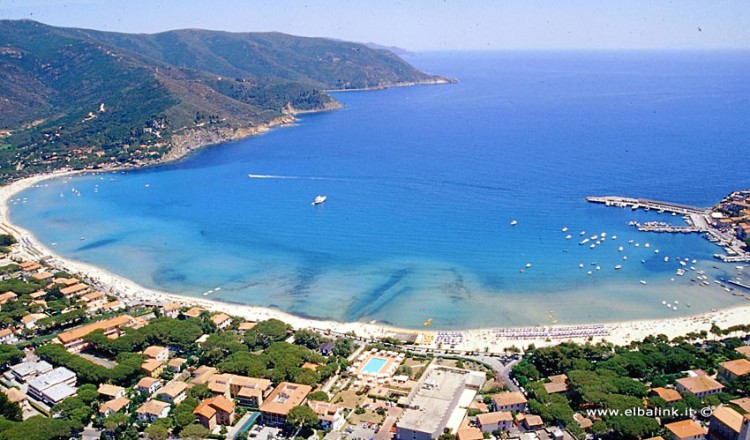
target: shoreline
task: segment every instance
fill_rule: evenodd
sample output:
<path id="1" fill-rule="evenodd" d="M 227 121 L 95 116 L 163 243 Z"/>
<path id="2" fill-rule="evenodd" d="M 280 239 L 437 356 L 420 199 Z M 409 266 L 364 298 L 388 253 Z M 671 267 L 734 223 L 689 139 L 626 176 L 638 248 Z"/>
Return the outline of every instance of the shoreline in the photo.
<path id="1" fill-rule="evenodd" d="M 52 266 L 79 276 L 103 292 L 117 296 L 125 305 L 177 302 L 187 306 L 199 306 L 211 311 L 219 311 L 253 321 L 275 318 L 285 322 L 298 329 L 307 328 L 329 333 L 342 334 L 352 333 L 361 338 L 372 339 L 387 337 L 411 336 L 417 338 L 417 344 L 429 348 L 438 348 L 440 344 L 454 352 L 477 351 L 492 353 L 501 352 L 512 346 L 524 348 L 531 344 L 538 346 L 548 346 L 567 341 L 584 342 L 590 340 L 594 342 L 606 341 L 619 345 L 626 345 L 633 341 L 639 341 L 650 335 L 665 334 L 671 339 L 692 332 L 708 331 L 714 323 L 724 329 L 732 326 L 750 323 L 750 304 L 731 307 L 694 315 L 663 319 L 647 319 L 600 323 L 566 325 L 528 326 L 519 328 L 499 327 L 479 328 L 463 330 L 407 329 L 377 323 L 343 322 L 298 316 L 279 310 L 266 307 L 237 304 L 174 294 L 146 288 L 131 280 L 94 265 L 59 256 L 42 243 L 29 231 L 12 223 L 9 217 L 8 201 L 16 194 L 45 180 L 83 174 L 111 172 L 115 170 L 79 170 L 48 173 L 17 180 L 0 188 L 0 228 L 16 237 L 19 242 L 13 255 L 26 259 L 39 260 L 43 259 Z M 567 336 L 563 332 L 576 328 L 583 329 L 581 335 Z M 549 336 L 561 332 L 559 337 Z M 546 332 L 538 333 L 542 328 Z"/>

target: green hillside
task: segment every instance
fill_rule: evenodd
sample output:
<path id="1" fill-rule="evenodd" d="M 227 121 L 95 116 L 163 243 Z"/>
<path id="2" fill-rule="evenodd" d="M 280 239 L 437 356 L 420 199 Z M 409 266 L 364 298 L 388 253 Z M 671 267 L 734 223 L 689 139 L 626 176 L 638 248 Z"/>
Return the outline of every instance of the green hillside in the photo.
<path id="1" fill-rule="evenodd" d="M 12 21 L 2 20 L 0 26 L 0 178 L 4 180 L 33 173 L 66 167 L 77 168 L 130 164 L 152 163 L 198 145 L 244 136 L 263 126 L 289 120 L 294 112 L 322 110 L 337 107 L 337 102 L 325 92 L 334 89 L 375 88 L 407 83 L 432 83 L 446 80 L 419 71 L 389 51 L 369 48 L 364 45 L 319 38 L 305 38 L 276 33 L 233 33 L 199 30 L 179 30 L 150 35 L 121 34 L 79 29 L 58 28 L 27 20 Z"/>

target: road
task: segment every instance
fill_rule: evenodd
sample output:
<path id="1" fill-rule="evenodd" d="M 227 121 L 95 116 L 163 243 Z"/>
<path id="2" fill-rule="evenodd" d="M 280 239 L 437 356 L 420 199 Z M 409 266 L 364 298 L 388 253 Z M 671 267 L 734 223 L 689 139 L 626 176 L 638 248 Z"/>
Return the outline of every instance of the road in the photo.
<path id="1" fill-rule="evenodd" d="M 512 369 L 520 360 L 514 360 L 507 364 L 503 364 L 497 357 L 482 355 L 478 355 L 476 356 L 465 356 L 466 358 L 484 363 L 491 366 L 497 377 L 500 377 L 510 391 L 520 391 L 517 385 L 510 379 L 510 373 Z"/>

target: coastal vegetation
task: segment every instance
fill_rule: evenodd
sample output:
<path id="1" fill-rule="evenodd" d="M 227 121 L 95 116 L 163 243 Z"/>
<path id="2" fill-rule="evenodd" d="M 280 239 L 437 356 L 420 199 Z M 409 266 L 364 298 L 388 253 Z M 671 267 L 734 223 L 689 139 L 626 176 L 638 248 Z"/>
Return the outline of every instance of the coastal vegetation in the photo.
<path id="1" fill-rule="evenodd" d="M 230 33 L 190 29 L 147 35 L 124 34 L 54 27 L 27 20 L 15 21 L 2 20 L 0 24 L 0 94 L 5 100 L 0 106 L 0 128 L 5 134 L 0 141 L 0 181 L 61 168 L 75 169 L 156 163 L 183 147 L 191 148 L 256 133 L 261 127 L 290 121 L 289 116 L 299 112 L 331 109 L 339 105 L 325 90 L 387 87 L 396 84 L 443 81 L 419 71 L 391 52 L 358 44 L 319 38 L 305 38 L 277 33 Z"/>

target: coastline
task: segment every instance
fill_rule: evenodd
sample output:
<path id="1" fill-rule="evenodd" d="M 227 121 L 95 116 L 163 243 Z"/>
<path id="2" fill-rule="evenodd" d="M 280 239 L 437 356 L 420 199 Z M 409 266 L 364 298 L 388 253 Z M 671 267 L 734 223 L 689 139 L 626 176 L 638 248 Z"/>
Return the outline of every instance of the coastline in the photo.
<path id="1" fill-rule="evenodd" d="M 457 352 L 472 351 L 501 352 L 512 346 L 524 348 L 530 344 L 538 346 L 547 346 L 570 340 L 580 342 L 590 340 L 594 342 L 605 341 L 620 345 L 642 340 L 648 336 L 663 334 L 672 338 L 692 332 L 709 331 L 713 324 L 725 328 L 750 322 L 750 304 L 732 307 L 695 315 L 663 319 L 650 319 L 603 323 L 534 327 L 534 330 L 542 329 L 560 331 L 577 327 L 598 328 L 594 337 L 587 334 L 571 337 L 549 338 L 548 334 L 527 336 L 522 338 L 498 332 L 499 327 L 444 331 L 429 329 L 407 329 L 374 323 L 342 322 L 302 317 L 271 308 L 236 304 L 172 294 L 143 287 L 135 282 L 93 265 L 59 256 L 43 244 L 30 232 L 10 222 L 8 202 L 14 195 L 45 180 L 87 173 L 106 172 L 110 170 L 80 170 L 55 172 L 21 179 L 0 187 L 0 229 L 15 236 L 19 242 L 14 255 L 24 259 L 44 260 L 54 267 L 77 275 L 106 293 L 113 294 L 129 305 L 140 303 L 155 304 L 177 302 L 187 306 L 199 306 L 212 311 L 219 311 L 253 321 L 275 318 L 285 322 L 296 328 L 306 328 L 339 334 L 352 333 L 364 339 L 411 336 L 417 338 L 417 343 L 427 348 L 438 348 L 437 340 L 442 340 L 442 348 Z"/>

